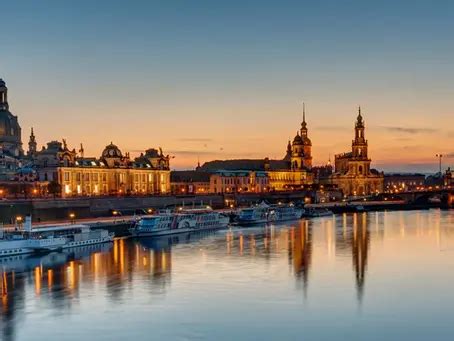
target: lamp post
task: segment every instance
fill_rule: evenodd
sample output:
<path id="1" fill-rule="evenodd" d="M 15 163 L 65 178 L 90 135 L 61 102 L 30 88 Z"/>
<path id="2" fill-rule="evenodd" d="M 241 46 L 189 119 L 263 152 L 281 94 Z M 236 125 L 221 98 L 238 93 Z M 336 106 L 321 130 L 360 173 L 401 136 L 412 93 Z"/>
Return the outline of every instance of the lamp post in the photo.
<path id="1" fill-rule="evenodd" d="M 442 174 L 442 160 L 443 154 L 437 154 L 435 155 L 439 160 L 439 171 L 441 177 Z"/>
<path id="2" fill-rule="evenodd" d="M 71 212 L 69 215 L 70 220 L 71 224 L 74 224 L 75 223 L 75 219 L 76 217 L 75 213 Z"/>

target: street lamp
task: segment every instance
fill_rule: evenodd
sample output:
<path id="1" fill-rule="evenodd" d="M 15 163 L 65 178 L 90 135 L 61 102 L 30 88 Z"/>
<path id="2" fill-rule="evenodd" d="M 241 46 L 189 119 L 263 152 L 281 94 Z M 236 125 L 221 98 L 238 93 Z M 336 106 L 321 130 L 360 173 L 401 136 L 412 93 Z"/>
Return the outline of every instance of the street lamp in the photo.
<path id="1" fill-rule="evenodd" d="M 439 171 L 441 177 L 442 171 L 442 160 L 443 154 L 438 154 L 434 155 L 439 159 Z"/>
<path id="2" fill-rule="evenodd" d="M 74 214 L 76 213 L 71 212 L 69 215 L 70 221 L 71 219 L 71 223 L 74 223 L 76 215 Z"/>

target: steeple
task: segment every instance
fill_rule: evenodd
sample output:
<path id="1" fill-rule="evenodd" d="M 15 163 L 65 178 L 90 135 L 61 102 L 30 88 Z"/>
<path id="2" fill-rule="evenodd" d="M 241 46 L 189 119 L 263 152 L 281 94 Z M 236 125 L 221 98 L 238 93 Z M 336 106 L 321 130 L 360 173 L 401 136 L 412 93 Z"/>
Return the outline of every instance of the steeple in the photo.
<path id="1" fill-rule="evenodd" d="M 37 146 L 36 137 L 35 137 L 33 128 L 32 126 L 28 146 L 28 156 L 33 156 L 35 155 L 37 150 Z"/>
<path id="2" fill-rule="evenodd" d="M 355 137 L 353 141 L 352 142 L 352 151 L 354 156 L 356 157 L 363 158 L 367 158 L 367 141 L 365 138 L 365 126 L 363 118 L 361 114 L 361 109 L 359 106 L 357 119 L 355 123 Z"/>
<path id="3" fill-rule="evenodd" d="M 358 110 L 358 114 L 356 123 L 356 127 L 360 127 L 365 125 L 364 124 L 363 118 L 361 114 L 361 108 L 359 105 Z"/>
<path id="4" fill-rule="evenodd" d="M 303 101 L 303 120 L 301 124 L 301 135 L 302 137 L 306 137 L 307 135 L 307 124 L 305 118 L 305 104 Z"/>

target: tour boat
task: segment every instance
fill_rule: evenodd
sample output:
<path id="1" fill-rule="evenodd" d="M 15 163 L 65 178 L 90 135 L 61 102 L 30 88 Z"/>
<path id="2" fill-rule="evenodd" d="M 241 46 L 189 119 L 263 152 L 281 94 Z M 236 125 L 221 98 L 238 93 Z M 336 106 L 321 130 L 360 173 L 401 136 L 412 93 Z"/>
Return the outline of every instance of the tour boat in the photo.
<path id="1" fill-rule="evenodd" d="M 297 220 L 301 219 L 304 209 L 295 207 L 294 205 L 277 205 L 273 206 L 270 206 L 268 214 L 268 222 L 277 222 L 284 221 Z"/>
<path id="2" fill-rule="evenodd" d="M 270 206 L 263 202 L 258 205 L 252 207 L 241 209 L 238 214 L 236 221 L 238 224 L 243 226 L 248 225 L 262 224 L 268 222 L 268 215 Z"/>
<path id="3" fill-rule="evenodd" d="M 81 246 L 110 242 L 114 239 L 114 234 L 102 229 L 98 230 L 92 230 L 88 225 L 82 225 L 70 224 L 50 226 L 44 226 L 32 229 L 31 218 L 29 215 L 25 220 L 24 227 L 25 228 L 7 232 L 0 228 L 0 257 L 46 251 L 46 252 Z"/>
<path id="4" fill-rule="evenodd" d="M 313 209 L 306 209 L 302 216 L 304 217 L 311 218 L 319 217 L 332 216 L 333 214 L 334 213 L 330 210 L 326 209 L 317 209 L 311 208 Z"/>
<path id="5" fill-rule="evenodd" d="M 237 221 L 238 225 L 246 226 L 249 225 L 261 224 L 271 222 L 278 222 L 283 221 L 296 220 L 301 219 L 304 210 L 296 207 L 292 204 L 288 204 L 268 205 L 263 202 L 261 204 L 251 207 L 240 210 L 238 214 Z"/>
<path id="6" fill-rule="evenodd" d="M 219 212 L 214 211 L 210 208 L 197 209 L 181 209 L 176 212 L 172 212 L 168 211 L 149 216 L 142 216 L 130 230 L 131 234 L 136 237 L 144 237 L 159 236 L 175 234 L 214 229 L 218 229 L 227 228 L 229 221 L 229 217 Z"/>

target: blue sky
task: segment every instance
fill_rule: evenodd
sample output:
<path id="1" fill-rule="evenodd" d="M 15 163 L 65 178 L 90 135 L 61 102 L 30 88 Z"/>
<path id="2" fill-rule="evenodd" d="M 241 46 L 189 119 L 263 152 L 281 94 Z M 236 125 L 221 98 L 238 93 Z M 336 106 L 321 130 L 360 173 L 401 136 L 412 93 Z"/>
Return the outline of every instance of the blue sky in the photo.
<path id="1" fill-rule="evenodd" d="M 329 156 L 349 149 L 357 106 L 361 103 L 365 115 L 371 154 L 376 166 L 388 170 L 437 170 L 436 153 L 453 154 L 454 121 L 452 93 L 454 89 L 454 45 L 451 40 L 454 29 L 454 1 L 317 1 L 225 1 L 76 1 L 5 1 L 2 5 L 2 35 L 0 47 L 0 76 L 6 80 L 10 89 L 11 110 L 20 117 L 25 143 L 30 126 L 34 126 L 40 144 L 65 137 L 74 145 L 84 142 L 87 152 L 97 156 L 112 139 L 124 150 L 133 152 L 159 145 L 175 156 L 174 167 L 191 168 L 198 159 L 249 157 L 282 157 L 288 137 L 293 138 L 301 119 L 301 102 L 305 100 L 315 163 L 324 163 Z M 445 158 L 446 165 L 453 164 L 453 159 Z"/>

